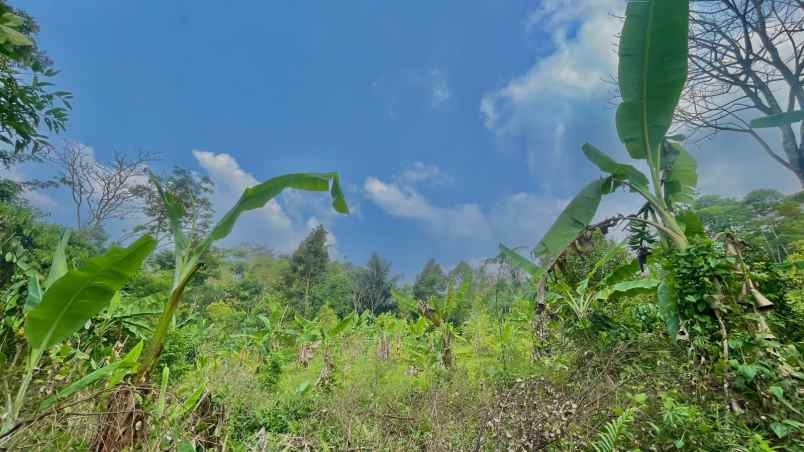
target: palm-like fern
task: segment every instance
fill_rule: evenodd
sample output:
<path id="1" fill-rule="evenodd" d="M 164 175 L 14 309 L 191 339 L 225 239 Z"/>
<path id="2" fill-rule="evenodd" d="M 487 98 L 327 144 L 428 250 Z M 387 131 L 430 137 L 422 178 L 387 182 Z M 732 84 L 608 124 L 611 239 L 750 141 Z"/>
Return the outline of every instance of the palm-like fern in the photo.
<path id="1" fill-rule="evenodd" d="M 598 435 L 598 439 L 592 445 L 592 449 L 596 452 L 614 452 L 617 443 L 625 433 L 628 426 L 634 419 L 636 413 L 636 409 L 632 407 L 625 410 L 621 415 L 605 424 L 603 429 Z"/>

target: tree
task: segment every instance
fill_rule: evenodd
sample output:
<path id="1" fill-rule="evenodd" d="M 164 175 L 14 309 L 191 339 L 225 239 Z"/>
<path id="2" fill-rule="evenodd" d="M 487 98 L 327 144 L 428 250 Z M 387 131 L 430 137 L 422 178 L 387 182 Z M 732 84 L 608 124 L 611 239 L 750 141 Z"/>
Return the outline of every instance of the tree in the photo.
<path id="1" fill-rule="evenodd" d="M 393 310 L 395 307 L 392 296 L 392 290 L 395 282 L 395 278 L 391 277 L 391 264 L 387 260 L 383 259 L 375 252 L 371 256 L 365 268 L 357 270 L 355 286 L 354 302 L 356 311 L 361 312 L 368 310 L 375 315 Z"/>
<path id="2" fill-rule="evenodd" d="M 37 23 L 28 15 L 7 5 L 5 1 L 0 0 L 0 142 L 7 144 L 8 148 L 0 148 L 0 163 L 7 167 L 17 162 L 39 157 L 39 154 L 52 148 L 47 136 L 40 130 L 43 125 L 50 131 L 56 133 L 63 131 L 68 118 L 67 114 L 72 96 L 66 91 L 51 91 L 52 84 L 46 80 L 57 73 L 52 68 L 52 63 L 38 47 L 34 38 L 39 29 Z"/>
<path id="3" fill-rule="evenodd" d="M 429 298 L 440 295 L 446 290 L 447 284 L 447 279 L 440 265 L 433 259 L 427 261 L 421 273 L 418 274 L 413 287 L 413 295 L 415 299 L 426 302 Z"/>
<path id="4" fill-rule="evenodd" d="M 459 285 L 465 280 L 474 277 L 474 270 L 469 264 L 464 261 L 460 261 L 448 274 L 448 279 L 452 281 L 457 285 Z"/>
<path id="5" fill-rule="evenodd" d="M 28 203 L 21 197 L 24 190 L 23 186 L 19 183 L 9 179 L 0 179 L 0 203 L 15 205 L 24 205 Z"/>
<path id="6" fill-rule="evenodd" d="M 201 176 L 189 170 L 179 167 L 174 167 L 171 174 L 164 176 L 156 176 L 164 190 L 169 193 L 180 203 L 186 215 L 181 219 L 181 225 L 187 236 L 194 240 L 204 236 L 208 233 L 214 213 L 210 197 L 215 185 L 208 176 Z M 135 235 L 146 232 L 161 240 L 170 240 L 169 221 L 167 210 L 158 192 L 153 184 L 140 184 L 132 188 L 133 193 L 143 204 L 142 212 L 145 217 L 145 222 L 133 228 L 131 232 Z"/>
<path id="7" fill-rule="evenodd" d="M 285 287 L 290 299 L 300 303 L 302 312 L 310 312 L 312 307 L 310 303 L 311 292 L 316 283 L 320 281 L 326 270 L 329 257 L 326 243 L 327 231 L 323 226 L 319 225 L 302 241 L 291 257 L 288 271 L 285 276 Z"/>
<path id="8" fill-rule="evenodd" d="M 736 233 L 738 237 L 748 243 L 748 253 L 757 254 L 758 260 L 770 260 L 781 264 L 794 248 L 794 242 L 804 236 L 804 216 L 802 216 L 800 201 L 794 197 L 787 197 L 774 190 L 756 190 L 747 194 L 740 200 L 715 196 L 704 196 L 697 199 L 695 205 L 696 211 L 707 230 L 713 235 L 729 231 Z"/>
<path id="9" fill-rule="evenodd" d="M 101 229 L 109 220 L 128 218 L 137 208 L 135 201 L 139 198 L 135 188 L 147 176 L 148 164 L 154 160 L 154 155 L 142 152 L 131 158 L 117 152 L 110 162 L 98 162 L 91 149 L 79 143 L 67 143 L 63 149 L 56 152 L 50 159 L 61 171 L 56 181 L 70 190 L 75 212 L 76 228 L 88 228 Z"/>
<path id="10" fill-rule="evenodd" d="M 689 76 L 682 103 L 676 113 L 676 118 L 698 130 L 712 134 L 720 132 L 734 132 L 752 137 L 762 150 L 776 162 L 794 173 L 804 188 L 804 128 L 804 124 L 780 124 L 776 127 L 781 140 L 781 150 L 750 127 L 749 120 L 753 117 L 784 113 L 804 109 L 804 9 L 800 0 L 698 0 L 693 2 L 690 16 L 689 63 Z"/>
<path id="11" fill-rule="evenodd" d="M 325 306 L 329 306 L 338 316 L 345 317 L 354 309 L 355 276 L 354 278 L 355 270 L 350 264 L 334 261 L 330 261 L 327 265 L 326 270 L 312 288 L 309 298 L 309 314 L 319 312 Z"/>

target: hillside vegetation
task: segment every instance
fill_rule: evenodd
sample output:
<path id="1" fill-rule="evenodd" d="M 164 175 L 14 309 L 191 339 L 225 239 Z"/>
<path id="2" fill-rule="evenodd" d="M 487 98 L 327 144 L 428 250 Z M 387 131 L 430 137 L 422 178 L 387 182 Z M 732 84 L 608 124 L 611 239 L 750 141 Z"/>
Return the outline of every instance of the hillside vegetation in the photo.
<path id="1" fill-rule="evenodd" d="M 687 0 L 629 2 L 619 39 L 618 106 L 614 126 L 630 160 L 620 163 L 589 142 L 580 150 L 600 171 L 600 178 L 588 181 L 531 249 L 513 249 L 501 243 L 499 253 L 479 263 L 444 267 L 434 255 L 410 284 L 399 279 L 389 261 L 375 253 L 364 265 L 332 259 L 324 226 L 315 227 L 291 255 L 280 254 L 259 245 L 221 246 L 242 215 L 263 207 L 287 190 L 325 199 L 337 214 L 350 214 L 338 172 L 283 174 L 246 189 L 229 211 L 213 213 L 209 199 L 211 182 L 179 167 L 165 176 L 150 171 L 145 154 L 109 167 L 117 175 L 82 183 L 80 171 L 66 172 L 58 182 L 82 197 L 80 189 L 122 179 L 104 209 L 93 203 L 88 218 L 77 208 L 77 229 L 52 223 L 23 196 L 43 183 L 2 181 L 0 192 L 0 450 L 354 451 L 689 450 L 722 451 L 804 450 L 804 197 L 760 189 L 736 199 L 698 193 L 698 166 L 674 120 L 688 75 L 690 21 Z M 39 83 L 52 75 L 49 61 L 36 46 L 34 19 L 0 2 L 0 70 L 4 79 L 0 137 L 8 147 L 0 156 L 5 165 L 45 158 L 53 152 L 48 136 L 64 129 L 72 95 Z M 104 221 L 126 215 L 120 206 L 137 201 L 148 220 L 117 242 L 109 241 Z M 600 200 L 617 190 L 641 200 L 643 208 L 607 218 L 598 216 Z M 803 98 L 798 110 L 762 116 L 753 127 L 801 127 Z M 81 149 L 59 154 L 59 162 L 80 162 Z M 137 182 L 116 176 L 137 173 Z"/>

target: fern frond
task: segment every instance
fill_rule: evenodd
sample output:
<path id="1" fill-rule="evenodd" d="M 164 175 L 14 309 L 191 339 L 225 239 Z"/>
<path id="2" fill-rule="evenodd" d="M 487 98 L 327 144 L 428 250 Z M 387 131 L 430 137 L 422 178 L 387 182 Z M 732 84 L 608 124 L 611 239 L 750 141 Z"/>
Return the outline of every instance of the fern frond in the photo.
<path id="1" fill-rule="evenodd" d="M 592 444 L 592 449 L 596 452 L 614 452 L 618 441 L 624 434 L 629 424 L 633 422 L 636 411 L 635 408 L 628 408 L 618 417 L 608 422 L 604 425 L 603 431 L 599 432 L 597 441 Z"/>

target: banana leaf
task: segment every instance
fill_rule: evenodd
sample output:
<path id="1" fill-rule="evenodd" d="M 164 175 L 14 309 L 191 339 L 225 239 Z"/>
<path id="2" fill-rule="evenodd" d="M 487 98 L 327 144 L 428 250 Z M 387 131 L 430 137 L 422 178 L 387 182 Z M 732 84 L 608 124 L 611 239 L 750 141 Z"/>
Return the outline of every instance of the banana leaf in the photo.
<path id="1" fill-rule="evenodd" d="M 66 256 L 66 248 L 71 234 L 69 230 L 66 230 L 62 236 L 59 245 L 54 253 L 49 273 L 43 285 L 46 291 L 54 282 L 66 274 L 69 271 Z"/>
<path id="2" fill-rule="evenodd" d="M 688 24 L 689 0 L 650 0 L 628 2 L 626 16 L 620 39 L 618 77 L 622 101 L 616 112 L 616 122 L 619 138 L 625 145 L 631 157 L 656 162 L 660 160 L 660 145 L 672 123 L 673 113 L 678 102 L 687 77 L 688 59 Z"/>
<path id="3" fill-rule="evenodd" d="M 664 148 L 663 162 L 667 162 L 667 168 L 664 173 L 664 183 L 665 197 L 675 203 L 689 203 L 693 201 L 695 197 L 695 188 L 698 182 L 697 163 L 690 153 L 681 145 L 681 144 L 667 141 Z"/>
<path id="4" fill-rule="evenodd" d="M 541 257 L 548 256 L 553 257 L 557 256 L 590 224 L 596 213 L 602 197 L 605 180 L 601 178 L 588 184 L 584 189 L 580 191 L 559 216 L 535 248 L 534 255 Z"/>
<path id="5" fill-rule="evenodd" d="M 618 178 L 626 180 L 635 185 L 647 188 L 649 183 L 647 177 L 640 171 L 631 165 L 618 163 L 596 147 L 588 143 L 584 143 L 582 149 L 587 158 L 601 170 Z"/>
<path id="6" fill-rule="evenodd" d="M 156 241 L 149 236 L 144 236 L 126 248 L 114 247 L 105 254 L 89 259 L 82 267 L 69 271 L 62 277 L 54 282 L 45 293 L 40 304 L 26 314 L 25 334 L 31 348 L 40 354 L 53 345 L 58 343 L 75 332 L 107 306 L 115 294 L 139 269 L 142 263 L 155 247 Z"/>
<path id="7" fill-rule="evenodd" d="M 64 388 L 55 394 L 43 400 L 39 406 L 40 411 L 46 409 L 58 402 L 88 387 L 98 381 L 108 376 L 112 376 L 110 382 L 114 381 L 113 385 L 119 383 L 122 379 L 116 379 L 113 374 L 117 373 L 121 370 L 128 371 L 134 366 L 136 366 L 136 360 L 143 347 L 143 342 L 139 342 L 126 356 L 106 366 L 97 369 Z"/>
<path id="8" fill-rule="evenodd" d="M 750 124 L 751 128 L 767 128 L 778 127 L 797 122 L 804 121 L 804 110 L 798 110 L 789 112 L 776 114 L 763 117 L 752 120 Z"/>
<path id="9" fill-rule="evenodd" d="M 536 275 L 542 273 L 542 268 L 537 265 L 513 250 L 500 243 L 499 245 L 500 253 L 504 256 L 516 267 L 532 275 Z"/>

